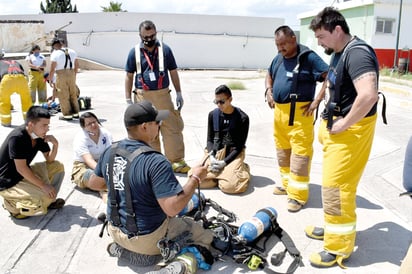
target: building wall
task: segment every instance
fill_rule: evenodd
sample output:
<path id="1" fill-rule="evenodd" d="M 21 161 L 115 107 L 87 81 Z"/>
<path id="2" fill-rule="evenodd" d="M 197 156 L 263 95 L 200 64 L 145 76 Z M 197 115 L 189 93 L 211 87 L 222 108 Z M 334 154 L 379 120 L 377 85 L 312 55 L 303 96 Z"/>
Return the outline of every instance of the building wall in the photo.
<path id="1" fill-rule="evenodd" d="M 356 35 L 370 44 L 375 49 L 379 61 L 380 67 L 393 67 L 395 55 L 397 27 L 399 19 L 399 11 L 400 5 L 399 1 L 389 0 L 374 1 L 372 0 L 356 0 L 337 4 L 335 5 L 346 18 L 352 34 Z M 398 58 L 411 58 L 409 47 L 412 47 L 412 36 L 409 35 L 409 29 L 412 24 L 412 0 L 403 0 L 401 21 L 401 25 L 399 35 L 398 54 Z M 316 50 L 326 59 L 329 59 L 322 53 L 323 49 L 317 46 L 317 42 L 312 31 L 308 29 L 311 19 L 320 11 L 312 11 L 300 15 L 301 21 L 301 32 L 302 42 Z M 394 18 L 392 34 L 388 34 L 376 33 L 376 24 L 377 18 Z"/>
<path id="2" fill-rule="evenodd" d="M 20 51 L 27 51 L 32 47 L 18 37 L 22 35 L 29 37 L 33 43 L 50 42 L 56 30 L 64 27 L 62 30 L 67 32 L 68 46 L 76 50 L 80 57 L 118 68 L 123 68 L 128 52 L 135 44 L 140 42 L 138 31 L 138 24 L 142 21 L 148 19 L 153 21 L 157 25 L 158 38 L 171 47 L 180 68 L 215 68 L 256 69 L 267 68 L 276 52 L 273 39 L 273 33 L 276 28 L 284 23 L 284 19 L 276 18 L 228 16 L 145 13 L 133 13 L 129 12 L 115 13 L 102 13 L 78 13 L 0 16 L 0 20 L 44 20 L 43 28 L 44 33 L 33 33 L 21 25 L 19 31 L 11 32 L 3 29 L 4 25 L 0 23 L 0 33 L 6 33 L 0 37 L 2 45 L 10 36 L 15 43 L 8 43 L 7 52 Z"/>

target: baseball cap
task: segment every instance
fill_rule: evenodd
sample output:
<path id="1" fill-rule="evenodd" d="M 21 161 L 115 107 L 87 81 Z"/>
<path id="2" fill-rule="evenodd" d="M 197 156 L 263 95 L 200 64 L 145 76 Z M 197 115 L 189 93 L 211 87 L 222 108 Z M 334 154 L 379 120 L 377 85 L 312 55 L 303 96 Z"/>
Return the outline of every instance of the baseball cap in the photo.
<path id="1" fill-rule="evenodd" d="M 169 114 L 169 110 L 158 110 L 153 106 L 151 102 L 144 100 L 144 101 L 134 104 L 129 105 L 126 110 L 124 116 L 124 122 L 126 127 L 130 126 L 137 125 L 147 122 L 155 121 L 159 121 L 163 120 L 167 118 Z"/>

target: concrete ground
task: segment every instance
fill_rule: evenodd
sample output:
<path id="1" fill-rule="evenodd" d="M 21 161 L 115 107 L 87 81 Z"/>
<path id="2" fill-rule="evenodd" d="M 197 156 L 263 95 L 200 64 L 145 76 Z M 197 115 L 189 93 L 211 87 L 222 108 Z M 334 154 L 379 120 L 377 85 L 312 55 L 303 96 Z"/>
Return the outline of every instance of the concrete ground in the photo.
<path id="1" fill-rule="evenodd" d="M 243 109 L 250 116 L 250 130 L 247 145 L 247 161 L 251 167 L 252 179 L 248 191 L 240 195 L 227 195 L 216 189 L 203 191 L 205 195 L 238 215 L 238 224 L 252 216 L 259 209 L 270 206 L 277 210 L 279 224 L 289 233 L 303 257 L 303 265 L 294 273 L 397 273 L 402 260 L 412 239 L 412 199 L 398 196 L 402 191 L 402 172 L 405 148 L 412 131 L 412 89 L 405 85 L 382 82 L 380 88 L 386 94 L 388 125 L 384 125 L 379 117 L 372 153 L 357 192 L 358 215 L 356 248 L 350 259 L 346 261 L 347 270 L 337 267 L 322 269 L 312 267 L 308 261 L 309 255 L 322 249 L 322 242 L 306 238 L 302 229 L 309 224 L 322 225 L 321 182 L 322 148 L 316 140 L 311 175 L 310 200 L 299 213 L 288 213 L 286 206 L 286 196 L 273 196 L 272 191 L 275 183 L 280 181 L 273 140 L 273 114 L 264 101 L 264 73 L 257 71 L 197 71 L 180 71 L 183 94 L 185 101 L 182 113 L 185 123 L 184 135 L 186 148 L 186 159 L 189 164 L 195 164 L 200 160 L 206 141 L 207 114 L 213 108 L 214 90 L 218 85 L 235 81 L 242 82 L 246 90 L 233 90 L 233 104 Z M 51 121 L 50 133 L 60 140 L 58 159 L 65 164 L 66 174 L 62 188 L 58 196 L 67 200 L 63 209 L 50 211 L 47 215 L 20 220 L 11 219 L 5 210 L 0 210 L 0 273 L 42 273 L 144 273 L 151 268 L 135 268 L 107 255 L 106 248 L 111 241 L 107 234 L 99 238 L 101 226 L 95 217 L 106 208 L 96 193 L 76 189 L 70 181 L 72 162 L 72 137 L 80 129 L 78 121 L 70 122 L 60 121 L 55 115 Z M 78 82 L 82 95 L 92 97 L 93 110 L 102 121 L 104 126 L 112 132 L 115 141 L 125 137 L 123 114 L 126 106 L 124 98 L 124 71 L 83 71 L 78 74 Z M 216 262 L 208 273 L 246 273 L 251 270 L 228 259 L 224 262 Z M 12 95 L 16 109 L 13 113 L 13 126 L 23 123 L 18 96 Z M 11 128 L 0 127 L 0 141 L 4 140 Z M 285 271 L 289 257 L 278 271 Z M 177 175 L 183 185 L 187 176 Z M 281 244 L 277 244 L 270 253 L 281 249 Z M 379 112 L 383 106 L 380 100 Z"/>

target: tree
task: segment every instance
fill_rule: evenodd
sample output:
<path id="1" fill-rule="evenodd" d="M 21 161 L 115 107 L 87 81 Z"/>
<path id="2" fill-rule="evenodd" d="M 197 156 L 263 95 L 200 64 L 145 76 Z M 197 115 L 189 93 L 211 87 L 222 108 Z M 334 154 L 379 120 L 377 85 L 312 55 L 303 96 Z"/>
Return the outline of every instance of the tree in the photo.
<path id="1" fill-rule="evenodd" d="M 46 7 L 43 6 L 43 2 L 41 2 L 40 7 L 41 11 L 44 13 L 78 13 L 76 5 L 74 5 L 74 9 L 71 4 L 71 0 L 46 0 Z"/>
<path id="2" fill-rule="evenodd" d="M 121 5 L 122 7 L 122 3 L 110 1 L 109 5 L 110 6 L 106 7 L 101 6 L 103 12 L 127 12 L 127 10 L 122 10 Z"/>

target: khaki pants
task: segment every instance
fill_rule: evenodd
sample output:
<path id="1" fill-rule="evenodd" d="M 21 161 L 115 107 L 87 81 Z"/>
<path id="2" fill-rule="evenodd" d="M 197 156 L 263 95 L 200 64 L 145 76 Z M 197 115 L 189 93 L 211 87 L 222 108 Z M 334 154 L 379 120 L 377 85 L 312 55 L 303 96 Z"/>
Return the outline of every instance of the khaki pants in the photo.
<path id="1" fill-rule="evenodd" d="M 59 99 L 62 115 L 66 118 L 72 118 L 72 115 L 78 115 L 79 111 L 78 98 L 77 100 L 78 94 L 78 89 L 76 85 L 76 74 L 74 70 L 63 70 L 65 69 L 56 71 L 56 82 L 57 96 Z"/>
<path id="2" fill-rule="evenodd" d="M 192 236 L 193 244 L 200 245 L 209 249 L 210 249 L 210 245 L 213 239 L 213 231 L 204 229 L 201 223 L 195 222 L 192 218 L 182 217 L 174 217 L 172 218 L 167 218 L 157 230 L 149 234 L 130 238 L 119 229 L 120 228 L 115 227 L 109 223 L 108 229 L 109 233 L 113 240 L 121 246 L 131 251 L 142 254 L 149 255 L 160 255 L 160 250 L 157 246 L 157 242 L 164 237 L 167 236 L 168 239 L 172 239 L 186 231 L 192 232 Z"/>
<path id="3" fill-rule="evenodd" d="M 208 171 L 206 178 L 202 180 L 200 187 L 203 188 L 213 188 L 217 186 L 224 192 L 232 194 L 242 193 L 246 191 L 248 187 L 250 180 L 250 169 L 248 164 L 244 163 L 245 153 L 244 149 L 240 154 L 219 173 L 215 173 Z M 225 147 L 217 152 L 215 158 L 218 160 L 223 160 L 225 157 Z M 204 159 L 209 156 L 207 151 L 205 151 Z M 208 158 L 206 161 L 206 165 L 210 165 L 210 161 Z M 189 177 L 191 173 L 189 170 Z"/>
<path id="4" fill-rule="evenodd" d="M 171 99 L 170 90 L 166 87 L 165 89 L 148 91 L 136 90 L 135 102 L 139 102 L 145 100 L 149 101 L 159 110 L 169 110 L 170 113 L 167 119 L 163 121 L 160 129 L 160 133 L 162 137 L 163 146 L 164 150 L 164 154 L 171 163 L 179 162 L 184 159 L 185 153 L 184 141 L 182 132 L 184 127 L 184 124 L 179 111 L 174 109 L 173 103 Z M 155 141 L 150 144 L 155 150 L 161 152 L 159 136 Z"/>
<path id="5" fill-rule="evenodd" d="M 89 168 L 88 168 L 86 164 L 81 162 L 75 161 L 73 164 L 72 172 L 71 175 L 71 179 L 72 183 L 76 184 L 79 188 L 83 189 L 87 187 L 87 183 L 90 176 L 86 176 L 87 178 L 86 180 L 85 175 L 85 173 L 92 172 L 94 171 Z"/>
<path id="6" fill-rule="evenodd" d="M 2 196 L 4 200 L 4 206 L 11 214 L 22 214 L 28 216 L 47 214 L 47 207 L 55 200 L 50 198 L 38 187 L 24 179 L 16 185 L 0 192 L 0 196 Z M 31 168 L 35 175 L 37 176 L 45 183 L 53 185 L 57 194 L 64 178 L 64 165 L 56 160 L 51 163 L 42 162 L 32 165 Z"/>
<path id="7" fill-rule="evenodd" d="M 399 274 L 408 274 L 412 273 L 412 243 L 411 243 L 408 251 L 401 265 L 400 269 Z"/>

